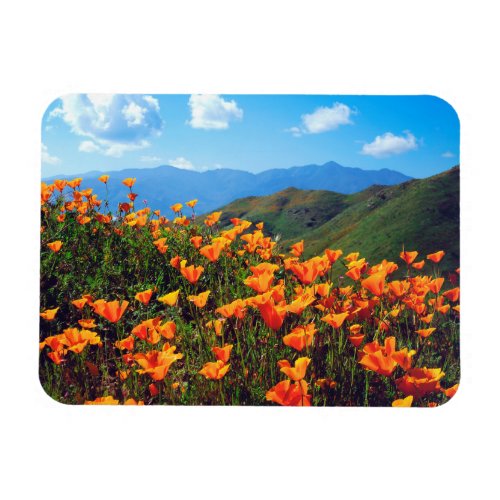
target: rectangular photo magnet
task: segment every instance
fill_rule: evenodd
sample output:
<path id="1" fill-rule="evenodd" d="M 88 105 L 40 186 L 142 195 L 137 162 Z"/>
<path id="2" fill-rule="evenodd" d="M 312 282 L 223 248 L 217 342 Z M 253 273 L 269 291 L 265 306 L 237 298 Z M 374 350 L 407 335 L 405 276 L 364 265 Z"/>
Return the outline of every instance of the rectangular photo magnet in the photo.
<path id="1" fill-rule="evenodd" d="M 69 94 L 53 100 L 42 118 L 41 175 L 39 378 L 45 393 L 59 403 L 71 405 L 160 405 L 402 407 L 436 407 L 449 401 L 457 392 L 460 376 L 459 340 L 460 288 L 459 120 L 452 106 L 441 98 L 428 95 L 271 95 Z"/>

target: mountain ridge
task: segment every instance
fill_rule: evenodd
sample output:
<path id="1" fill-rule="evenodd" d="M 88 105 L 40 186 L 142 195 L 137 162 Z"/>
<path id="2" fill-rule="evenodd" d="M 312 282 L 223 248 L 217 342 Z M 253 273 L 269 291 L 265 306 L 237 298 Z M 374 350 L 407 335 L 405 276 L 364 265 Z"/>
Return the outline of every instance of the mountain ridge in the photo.
<path id="1" fill-rule="evenodd" d="M 183 203 L 196 197 L 199 201 L 197 208 L 198 213 L 208 212 L 239 198 L 252 195 L 259 196 L 267 195 L 289 187 L 295 187 L 299 189 L 322 189 L 347 194 L 360 191 L 374 184 L 394 185 L 412 178 L 391 169 L 371 170 L 364 170 L 352 167 L 345 167 L 333 161 L 321 165 L 309 165 L 270 169 L 258 173 L 254 173 L 233 169 L 218 169 L 201 172 L 183 169 L 168 165 L 149 168 L 129 168 L 118 171 L 94 172 L 68 176 L 52 176 L 42 179 L 48 181 L 58 178 L 67 179 L 77 177 L 82 177 L 86 186 L 91 188 L 103 200 L 107 194 L 105 185 L 98 181 L 98 176 L 106 174 L 110 176 L 108 193 L 110 205 L 113 209 L 122 201 L 126 201 L 128 190 L 120 183 L 125 177 L 137 177 L 133 190 L 139 194 L 137 206 L 142 205 L 141 201 L 146 199 L 148 205 L 167 213 L 171 204 L 179 202 Z"/>

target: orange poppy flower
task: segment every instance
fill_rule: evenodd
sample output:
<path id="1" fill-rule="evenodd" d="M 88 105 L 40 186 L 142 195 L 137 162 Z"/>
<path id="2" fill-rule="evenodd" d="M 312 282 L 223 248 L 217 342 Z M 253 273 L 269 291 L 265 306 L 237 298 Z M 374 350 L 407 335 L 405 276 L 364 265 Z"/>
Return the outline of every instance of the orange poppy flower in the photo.
<path id="1" fill-rule="evenodd" d="M 188 296 L 188 300 L 194 303 L 198 308 L 204 308 L 207 302 L 208 298 L 211 292 L 208 290 L 206 291 L 201 293 L 197 295 L 190 295 Z"/>
<path id="2" fill-rule="evenodd" d="M 167 342 L 164 346 L 162 351 L 151 351 L 144 354 L 140 353 L 134 355 L 134 360 L 143 368 L 136 371 L 140 374 L 149 374 L 152 379 L 156 381 L 163 380 L 166 376 L 171 365 L 177 360 L 183 357 L 182 353 L 174 354 L 177 346 L 170 346 Z"/>
<path id="3" fill-rule="evenodd" d="M 215 333 L 218 337 L 222 335 L 222 331 L 223 323 L 225 320 L 211 320 L 204 325 L 208 328 L 214 329 Z"/>
<path id="4" fill-rule="evenodd" d="M 428 328 L 426 329 L 422 329 L 416 330 L 416 333 L 422 337 L 425 338 L 429 337 L 436 329 L 437 328 Z"/>
<path id="5" fill-rule="evenodd" d="M 432 321 L 434 314 L 435 313 L 431 313 L 424 316 L 420 317 L 420 319 L 423 323 L 430 324 Z"/>
<path id="6" fill-rule="evenodd" d="M 458 383 L 447 389 L 441 388 L 441 392 L 445 394 L 448 398 L 452 398 L 456 393 L 458 390 L 459 385 Z"/>
<path id="7" fill-rule="evenodd" d="M 438 294 L 444 282 L 444 278 L 437 278 L 428 283 L 429 290 L 435 294 Z"/>
<path id="8" fill-rule="evenodd" d="M 146 341 L 152 344 L 157 344 L 161 338 L 159 332 L 157 331 L 157 327 L 160 321 L 159 317 L 148 319 L 135 326 L 132 330 L 132 333 L 141 339 Z"/>
<path id="9" fill-rule="evenodd" d="M 390 376 L 396 367 L 398 363 L 393 359 L 392 355 L 395 351 L 395 337 L 387 337 L 385 340 L 384 347 L 380 346 L 376 340 L 364 346 L 362 355 L 360 356 L 359 363 L 367 369 L 385 376 Z"/>
<path id="10" fill-rule="evenodd" d="M 135 184 L 136 180 L 136 178 L 127 178 L 122 181 L 122 182 L 124 185 L 130 188 Z"/>
<path id="11" fill-rule="evenodd" d="M 218 259 L 220 255 L 220 253 L 223 248 L 223 246 L 219 243 L 214 243 L 212 244 L 206 245 L 202 247 L 199 251 L 201 255 L 205 256 L 206 258 L 212 262 L 216 262 Z"/>
<path id="12" fill-rule="evenodd" d="M 49 243 L 47 243 L 47 245 L 52 251 L 56 253 L 60 251 L 61 248 L 63 243 L 60 240 Z"/>
<path id="13" fill-rule="evenodd" d="M 300 352 L 306 347 L 310 346 L 313 341 L 314 335 L 317 331 L 316 327 L 314 322 L 304 326 L 299 326 L 293 329 L 290 334 L 283 337 L 284 344 L 295 349 Z"/>
<path id="14" fill-rule="evenodd" d="M 115 399 L 111 396 L 105 396 L 103 397 L 99 397 L 92 401 L 85 401 L 84 405 L 118 405 L 120 401 Z"/>
<path id="15" fill-rule="evenodd" d="M 445 292 L 444 291 L 442 295 L 452 302 L 455 302 L 459 300 L 460 296 L 460 288 L 456 287 Z"/>
<path id="16" fill-rule="evenodd" d="M 324 390 L 332 389 L 336 387 L 338 383 L 334 381 L 330 378 L 320 378 L 315 381 L 315 386 L 319 387 Z"/>
<path id="17" fill-rule="evenodd" d="M 204 222 L 204 224 L 208 226 L 209 227 L 213 226 L 214 224 L 218 222 L 222 213 L 223 212 L 213 212 L 213 213 L 207 216 Z"/>
<path id="18" fill-rule="evenodd" d="M 317 277 L 327 270 L 330 265 L 329 260 L 324 261 L 323 258 L 316 256 L 306 261 L 299 263 L 291 263 L 290 268 L 291 270 L 304 285 L 308 285 L 315 281 Z"/>
<path id="19" fill-rule="evenodd" d="M 304 250 L 304 240 L 301 240 L 301 241 L 292 245 L 291 247 L 290 254 L 291 252 L 294 256 L 299 257 L 301 256 Z"/>
<path id="20" fill-rule="evenodd" d="M 361 269 L 357 267 L 354 267 L 344 274 L 355 281 L 359 280 L 361 276 Z"/>
<path id="21" fill-rule="evenodd" d="M 279 266 L 275 264 L 272 264 L 268 262 L 263 262 L 258 265 L 254 266 L 250 266 L 250 269 L 253 274 L 253 275 L 258 276 L 262 274 L 267 274 L 271 273 L 272 274 L 279 269 Z"/>
<path id="22" fill-rule="evenodd" d="M 199 199 L 195 199 L 191 200 L 187 202 L 186 201 L 186 205 L 190 207 L 191 208 L 195 208 L 193 207 L 197 204 L 198 200 Z"/>
<path id="23" fill-rule="evenodd" d="M 446 314 L 449 310 L 451 305 L 447 304 L 445 305 L 439 307 L 438 306 L 436 310 L 442 314 Z"/>
<path id="24" fill-rule="evenodd" d="M 180 288 L 179 290 L 172 292 L 169 293 L 158 298 L 157 300 L 166 305 L 171 306 L 175 306 L 177 302 L 180 291 Z"/>
<path id="25" fill-rule="evenodd" d="M 82 328 L 87 329 L 91 329 L 96 327 L 96 324 L 94 319 L 79 319 L 78 322 Z"/>
<path id="26" fill-rule="evenodd" d="M 414 368 L 410 370 L 402 377 L 395 381 L 397 388 L 407 395 L 413 395 L 415 399 L 421 398 L 427 394 L 440 390 L 440 379 L 444 377 L 445 373 L 439 368 L 431 369 L 425 368 Z"/>
<path id="27" fill-rule="evenodd" d="M 69 350 L 77 354 L 81 353 L 88 344 L 93 345 L 100 343 L 100 338 L 97 333 L 92 331 L 83 329 L 79 330 L 76 328 L 68 328 L 64 330 L 61 338 L 61 342 L 66 345 Z"/>
<path id="28" fill-rule="evenodd" d="M 316 297 L 310 293 L 304 293 L 301 295 L 292 302 L 285 307 L 287 311 L 298 315 L 302 314 L 305 308 L 311 304 L 316 300 Z"/>
<path id="29" fill-rule="evenodd" d="M 358 324 L 354 324 L 350 326 L 349 325 L 349 330 L 352 335 L 359 335 L 361 331 L 362 327 L 362 325 Z"/>
<path id="30" fill-rule="evenodd" d="M 407 265 L 408 265 L 412 264 L 416 257 L 417 257 L 418 253 L 417 251 L 412 251 L 410 252 L 403 250 L 400 254 L 401 259 L 405 261 Z"/>
<path id="31" fill-rule="evenodd" d="M 125 400 L 124 405 L 129 405 L 144 406 L 144 402 L 142 401 L 136 401 L 136 400 L 132 398 L 128 398 L 130 399 Z"/>
<path id="32" fill-rule="evenodd" d="M 246 278 L 243 283 L 251 288 L 260 294 L 267 292 L 271 286 L 274 279 L 274 275 L 269 272 L 265 272 L 258 275 L 252 275 Z"/>
<path id="33" fill-rule="evenodd" d="M 425 260 L 421 260 L 421 261 L 413 263 L 412 266 L 414 268 L 418 270 L 420 270 L 424 267 L 425 263 Z"/>
<path id="34" fill-rule="evenodd" d="M 73 189 L 75 189 L 77 187 L 79 187 L 82 181 L 82 178 L 76 178 L 70 181 L 67 181 L 67 185 L 68 185 Z"/>
<path id="35" fill-rule="evenodd" d="M 174 336 L 176 332 L 176 324 L 172 321 L 168 321 L 163 324 L 157 326 L 157 330 L 160 335 L 167 339 L 172 339 Z"/>
<path id="36" fill-rule="evenodd" d="M 390 376 L 398 364 L 389 356 L 385 356 L 381 350 L 378 350 L 370 354 L 366 354 L 360 359 L 359 363 L 367 369 L 375 372 L 385 376 Z"/>
<path id="37" fill-rule="evenodd" d="M 173 204 L 175 205 L 170 206 L 171 210 L 175 213 L 180 213 L 183 207 L 184 206 L 180 203 Z"/>
<path id="38" fill-rule="evenodd" d="M 73 300 L 72 303 L 76 308 L 81 310 L 87 303 L 90 305 L 92 304 L 92 298 L 90 295 L 86 295 L 79 299 Z"/>
<path id="39" fill-rule="evenodd" d="M 368 289 L 373 295 L 380 296 L 383 294 L 385 284 L 386 272 L 378 272 L 361 281 L 362 287 Z"/>
<path id="40" fill-rule="evenodd" d="M 303 380 L 301 380 L 292 384 L 290 380 L 285 380 L 278 383 L 266 393 L 266 400 L 271 401 L 283 406 L 311 406 L 311 395 L 307 395 L 308 389 L 308 384 Z"/>
<path id="41" fill-rule="evenodd" d="M 351 342 L 353 346 L 358 347 L 361 345 L 365 336 L 364 334 L 359 334 L 355 335 L 349 335 L 348 338 L 350 342 Z"/>
<path id="42" fill-rule="evenodd" d="M 325 251 L 325 255 L 326 255 L 330 263 L 331 264 L 335 263 L 338 259 L 343 253 L 341 249 L 336 250 L 326 249 Z"/>
<path id="43" fill-rule="evenodd" d="M 225 364 L 224 361 L 218 360 L 215 362 L 210 362 L 206 363 L 203 367 L 198 373 L 205 376 L 206 379 L 219 380 L 223 378 L 229 369 L 230 364 Z"/>
<path id="44" fill-rule="evenodd" d="M 291 367 L 291 364 L 286 360 L 282 360 L 278 362 L 279 367 L 281 372 L 288 376 L 291 380 L 297 381 L 302 380 L 305 376 L 307 367 L 310 363 L 311 359 L 307 357 L 300 357 L 295 362 L 294 367 Z"/>
<path id="45" fill-rule="evenodd" d="M 79 224 L 84 225 L 90 222 L 91 220 L 91 218 L 87 216 L 79 215 L 76 219 Z"/>
<path id="46" fill-rule="evenodd" d="M 202 236 L 194 236 L 190 238 L 190 241 L 196 249 L 199 249 L 201 245 L 203 239 Z"/>
<path id="47" fill-rule="evenodd" d="M 117 300 L 110 302 L 101 299 L 93 302 L 94 311 L 99 315 L 105 318 L 110 322 L 115 323 L 119 321 L 127 308 L 129 303 L 128 301 L 124 300 L 121 303 Z"/>
<path id="48" fill-rule="evenodd" d="M 242 319 L 245 317 L 247 309 L 246 308 L 247 305 L 245 301 L 241 299 L 237 299 L 229 304 L 221 306 L 214 311 L 220 314 L 226 318 L 229 318 L 233 316 L 237 318 Z"/>
<path id="49" fill-rule="evenodd" d="M 262 303 L 256 304 L 266 325 L 275 331 L 280 329 L 283 323 L 284 319 L 286 315 L 286 306 L 282 306 L 276 305 L 273 299 L 270 298 Z"/>
<path id="50" fill-rule="evenodd" d="M 392 353 L 392 358 L 402 369 L 406 371 L 410 369 L 412 364 L 412 359 L 416 352 L 415 350 L 408 351 L 408 347 L 401 350 Z"/>
<path id="51" fill-rule="evenodd" d="M 413 397 L 414 396 L 410 395 L 403 399 L 398 399 L 394 401 L 393 400 L 392 407 L 412 407 Z"/>
<path id="52" fill-rule="evenodd" d="M 231 344 L 226 344 L 223 348 L 217 347 L 213 347 L 211 351 L 215 354 L 216 358 L 224 363 L 228 362 L 233 345 Z"/>
<path id="53" fill-rule="evenodd" d="M 109 175 L 103 175 L 98 178 L 99 181 L 105 183 L 105 184 L 107 183 L 109 179 Z"/>
<path id="54" fill-rule="evenodd" d="M 406 281 L 400 281 L 396 280 L 394 281 L 386 283 L 388 287 L 393 294 L 398 298 L 402 296 L 408 291 L 410 287 L 410 283 Z"/>
<path id="55" fill-rule="evenodd" d="M 135 296 L 136 299 L 145 305 L 147 305 L 149 302 L 151 298 L 153 291 L 152 289 L 147 289 L 147 290 L 140 292 L 138 292 Z"/>
<path id="56" fill-rule="evenodd" d="M 173 221 L 174 224 L 180 226 L 188 226 L 190 223 L 190 219 L 189 219 L 185 216 L 181 216 L 183 217 L 176 217 Z"/>
<path id="57" fill-rule="evenodd" d="M 40 312 L 40 317 L 48 321 L 50 321 L 54 320 L 56 315 L 59 308 L 58 306 L 57 308 L 51 309 L 47 309 L 41 313 Z"/>
<path id="58" fill-rule="evenodd" d="M 199 266 L 195 267 L 194 265 L 186 266 L 185 263 L 187 261 L 182 261 L 180 267 L 180 272 L 191 284 L 195 284 L 197 282 L 204 270 L 204 266 Z"/>
<path id="59" fill-rule="evenodd" d="M 357 260 L 359 256 L 359 252 L 352 252 L 350 253 L 343 259 L 347 262 L 352 262 Z"/>
<path id="60" fill-rule="evenodd" d="M 441 261 L 445 254 L 445 252 L 441 250 L 432 254 L 427 255 L 427 259 L 433 261 L 434 263 L 438 263 Z"/>
<path id="61" fill-rule="evenodd" d="M 173 267 L 177 269 L 180 269 L 181 257 L 177 255 L 177 256 L 174 257 L 170 259 L 170 263 L 172 266 Z"/>
<path id="62" fill-rule="evenodd" d="M 54 184 L 55 188 L 56 189 L 61 192 L 62 192 L 67 183 L 67 181 L 65 180 L 55 180 L 53 184 Z"/>
<path id="63" fill-rule="evenodd" d="M 333 314 L 331 313 L 321 318 L 321 320 L 327 323 L 334 328 L 340 328 L 344 322 L 345 320 L 349 315 L 348 313 L 344 312 L 345 313 Z"/>
<path id="64" fill-rule="evenodd" d="M 132 351 L 134 348 L 135 338 L 132 336 L 134 335 L 130 335 L 122 340 L 120 340 L 115 342 L 114 346 L 120 350 L 127 350 Z"/>
<path id="65" fill-rule="evenodd" d="M 95 219 L 99 222 L 105 224 L 107 224 L 111 222 L 112 218 L 111 216 L 107 216 L 100 213 L 98 213 L 95 215 Z"/>
<path id="66" fill-rule="evenodd" d="M 54 363 L 54 364 L 59 365 L 66 361 L 64 357 L 64 355 L 66 352 L 66 350 L 61 350 L 57 351 L 53 351 L 46 354 Z"/>

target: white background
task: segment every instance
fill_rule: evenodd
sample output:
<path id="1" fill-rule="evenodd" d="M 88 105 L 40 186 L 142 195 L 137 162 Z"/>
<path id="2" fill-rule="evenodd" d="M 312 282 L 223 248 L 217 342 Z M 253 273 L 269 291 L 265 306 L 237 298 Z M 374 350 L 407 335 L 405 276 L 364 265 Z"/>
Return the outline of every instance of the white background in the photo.
<path id="1" fill-rule="evenodd" d="M 288 2 L 182 1 L 173 9 L 164 1 L 47 1 L 41 2 L 4 2 L 0 15 L 1 66 L 0 119 L 2 284 L 1 289 L 0 377 L 1 391 L 0 490 L 4 498 L 93 498 L 178 497 L 229 498 L 278 497 L 417 498 L 494 498 L 498 471 L 498 285 L 498 155 L 499 80 L 498 75 L 498 17 L 487 2 L 425 1 Z M 377 409 L 181 408 L 66 407 L 50 400 L 40 388 L 37 375 L 40 141 L 40 124 L 43 111 L 54 98 L 68 92 L 193 93 L 435 94 L 451 102 L 461 119 L 462 377 L 460 390 L 452 402 L 435 409 Z"/>

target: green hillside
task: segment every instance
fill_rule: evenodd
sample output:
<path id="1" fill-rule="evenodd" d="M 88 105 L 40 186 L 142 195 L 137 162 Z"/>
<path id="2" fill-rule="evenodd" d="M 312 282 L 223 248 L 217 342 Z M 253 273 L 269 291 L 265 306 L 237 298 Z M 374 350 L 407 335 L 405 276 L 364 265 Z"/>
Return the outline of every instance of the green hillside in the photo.
<path id="1" fill-rule="evenodd" d="M 280 246 L 286 251 L 291 244 L 301 239 L 305 240 L 305 257 L 321 253 L 326 248 L 341 248 L 345 252 L 358 251 L 371 262 L 377 262 L 384 258 L 396 260 L 403 245 L 409 250 L 418 250 L 421 256 L 443 249 L 448 254 L 442 263 L 442 270 L 450 271 L 459 266 L 459 166 L 450 170 L 429 178 L 413 180 L 394 186 L 374 186 L 353 195 L 343 195 L 327 191 L 306 191 L 290 188 L 269 196 L 243 198 L 221 208 L 223 215 L 221 219 L 223 225 L 229 224 L 229 219 L 233 217 L 245 218 L 254 222 L 264 221 L 267 234 L 280 235 Z"/>

